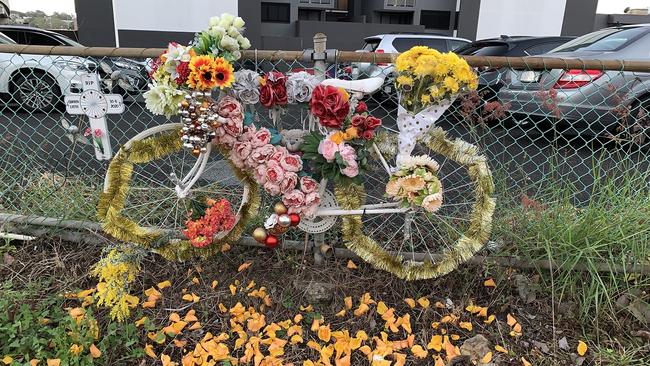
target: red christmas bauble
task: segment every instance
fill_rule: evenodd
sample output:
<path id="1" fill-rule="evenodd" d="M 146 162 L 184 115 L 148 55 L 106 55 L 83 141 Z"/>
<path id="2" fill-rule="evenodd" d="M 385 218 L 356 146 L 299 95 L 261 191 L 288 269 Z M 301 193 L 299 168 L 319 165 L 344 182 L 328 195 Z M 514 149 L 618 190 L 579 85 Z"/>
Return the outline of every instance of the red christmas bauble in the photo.
<path id="1" fill-rule="evenodd" d="M 278 238 L 272 235 L 268 235 L 265 240 L 264 243 L 268 248 L 275 248 L 277 247 L 279 242 Z"/>
<path id="2" fill-rule="evenodd" d="M 299 215 L 294 213 L 289 215 L 291 222 L 291 226 L 296 226 L 300 223 L 300 219 L 301 220 Z"/>

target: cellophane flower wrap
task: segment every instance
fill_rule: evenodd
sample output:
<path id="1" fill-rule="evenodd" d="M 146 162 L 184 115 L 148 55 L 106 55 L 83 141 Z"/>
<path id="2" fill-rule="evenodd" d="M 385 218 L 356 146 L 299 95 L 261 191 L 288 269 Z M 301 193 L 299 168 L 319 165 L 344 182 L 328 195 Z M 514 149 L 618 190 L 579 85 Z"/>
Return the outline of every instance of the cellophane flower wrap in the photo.
<path id="1" fill-rule="evenodd" d="M 452 104 L 460 93 L 476 90 L 478 83 L 477 76 L 465 60 L 452 52 L 444 53 L 422 46 L 416 46 L 401 54 L 396 60 L 395 67 L 398 74 L 396 84 L 400 99 L 398 108 L 399 148 L 397 163 L 399 167 L 414 149 L 416 140 L 427 133 L 436 122 Z"/>
<path id="2" fill-rule="evenodd" d="M 395 200 L 401 202 L 402 206 L 407 207 L 420 207 L 430 213 L 435 212 L 439 210 L 443 202 L 442 185 L 437 176 L 439 165 L 432 159 L 425 155 L 420 156 L 406 158 L 403 162 L 401 168 L 392 175 L 386 187 L 386 195 Z"/>

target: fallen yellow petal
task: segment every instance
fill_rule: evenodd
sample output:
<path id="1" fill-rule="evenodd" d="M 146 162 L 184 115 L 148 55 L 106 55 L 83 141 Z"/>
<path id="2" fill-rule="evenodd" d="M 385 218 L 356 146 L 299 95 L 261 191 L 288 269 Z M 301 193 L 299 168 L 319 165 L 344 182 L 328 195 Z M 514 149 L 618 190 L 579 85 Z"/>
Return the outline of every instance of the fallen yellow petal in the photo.
<path id="1" fill-rule="evenodd" d="M 507 324 L 512 327 L 516 324 L 517 324 L 517 320 L 510 314 L 507 314 Z"/>
<path id="2" fill-rule="evenodd" d="M 346 313 L 346 311 L 347 310 L 343 309 L 334 315 L 336 316 L 334 317 L 344 317 Z"/>
<path id="3" fill-rule="evenodd" d="M 432 349 L 437 352 L 440 352 L 442 349 L 442 341 L 443 339 L 441 335 L 433 335 L 431 340 L 430 341 L 427 345 L 427 349 Z"/>
<path id="4" fill-rule="evenodd" d="M 6 355 L 6 357 L 5 355 L 1 361 L 6 365 L 11 365 L 9 364 L 13 363 L 13 358 L 10 356 Z"/>
<path id="5" fill-rule="evenodd" d="M 459 325 L 459 327 L 466 330 L 471 332 L 473 330 L 473 326 L 471 322 L 460 322 Z"/>
<path id="6" fill-rule="evenodd" d="M 353 306 L 352 299 L 352 297 L 348 296 L 349 297 L 345 297 L 344 300 L 345 306 L 347 310 L 351 310 Z"/>
<path id="7" fill-rule="evenodd" d="M 356 264 L 351 260 L 348 260 L 346 267 L 349 269 L 356 269 L 358 268 Z"/>
<path id="8" fill-rule="evenodd" d="M 331 338 L 331 333 L 330 326 L 328 325 L 326 326 L 321 326 L 319 327 L 317 335 L 318 335 L 319 339 L 325 342 L 329 342 Z"/>
<path id="9" fill-rule="evenodd" d="M 427 357 L 428 353 L 422 346 L 418 345 L 413 345 L 415 346 L 411 347 L 411 351 L 416 358 L 423 359 Z"/>
<path id="10" fill-rule="evenodd" d="M 484 281 L 484 286 L 486 287 L 490 287 L 495 288 L 496 286 L 496 285 L 495 281 L 491 278 L 488 279 Z"/>
<path id="11" fill-rule="evenodd" d="M 91 344 L 90 348 L 89 346 L 89 351 L 91 355 L 93 358 L 97 358 L 101 357 L 102 353 L 96 346 L 95 344 Z"/>
<path id="12" fill-rule="evenodd" d="M 157 359 L 157 355 L 155 353 L 153 349 L 153 345 L 149 344 L 146 344 L 144 348 L 145 354 L 152 358 Z"/>
<path id="13" fill-rule="evenodd" d="M 496 319 L 495 315 L 491 314 L 484 322 L 486 324 L 490 324 Z"/>
<path id="14" fill-rule="evenodd" d="M 187 329 L 192 330 L 197 330 L 202 328 L 201 323 L 197 321 L 197 322 L 194 323 Z"/>
<path id="15" fill-rule="evenodd" d="M 487 364 L 491 362 L 492 358 L 492 352 L 489 352 L 483 356 L 479 362 L 481 364 Z"/>
<path id="16" fill-rule="evenodd" d="M 417 302 L 421 307 L 425 309 L 429 308 L 430 304 L 430 302 L 426 297 L 422 297 L 418 299 Z"/>
<path id="17" fill-rule="evenodd" d="M 217 287 L 218 283 L 218 281 L 217 280 L 213 280 L 211 286 L 212 289 L 215 289 Z"/>
<path id="18" fill-rule="evenodd" d="M 157 284 L 157 287 L 161 290 L 163 289 L 171 286 L 171 282 L 168 280 L 161 282 Z"/>
<path id="19" fill-rule="evenodd" d="M 415 308 L 416 304 L 415 300 L 411 298 L 407 298 L 403 300 L 408 304 L 410 308 Z"/>
<path id="20" fill-rule="evenodd" d="M 578 345 L 577 348 L 577 352 L 579 356 L 584 356 L 586 353 L 588 349 L 588 347 L 586 343 L 581 340 L 580 340 Z"/>
<path id="21" fill-rule="evenodd" d="M 245 262 L 238 267 L 238 272 L 241 272 L 249 268 L 252 264 L 252 262 L 248 261 L 246 262 Z"/>
<path id="22" fill-rule="evenodd" d="M 33 359 L 29 361 L 30 365 L 31 366 L 37 366 L 40 362 L 41 361 L 37 359 Z"/>
<path id="23" fill-rule="evenodd" d="M 59 359 L 47 359 L 47 366 L 60 366 L 61 362 L 61 360 Z"/>
<path id="24" fill-rule="evenodd" d="M 495 348 L 496 351 L 501 353 L 508 354 L 508 350 L 505 348 L 499 345 L 496 345 Z"/>
<path id="25" fill-rule="evenodd" d="M 522 356 L 520 360 L 521 360 L 523 366 L 531 366 L 533 365 L 529 362 Z"/>

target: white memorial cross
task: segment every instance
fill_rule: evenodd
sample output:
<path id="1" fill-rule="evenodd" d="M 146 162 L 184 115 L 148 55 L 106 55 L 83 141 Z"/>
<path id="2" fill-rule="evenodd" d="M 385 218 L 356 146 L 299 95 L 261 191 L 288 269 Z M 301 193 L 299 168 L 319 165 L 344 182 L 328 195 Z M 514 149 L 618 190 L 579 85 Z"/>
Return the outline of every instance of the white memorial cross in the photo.
<path id="1" fill-rule="evenodd" d="M 101 90 L 99 76 L 95 73 L 91 74 L 86 74 L 81 76 L 82 86 L 82 94 L 76 94 L 65 96 L 66 111 L 70 114 L 77 115 L 85 115 L 89 117 L 90 122 L 89 137 L 92 141 L 95 149 L 96 158 L 99 160 L 109 160 L 112 156 L 112 151 L 108 129 L 106 115 L 109 114 L 120 114 L 124 112 L 125 108 L 122 96 L 115 94 L 103 94 Z"/>

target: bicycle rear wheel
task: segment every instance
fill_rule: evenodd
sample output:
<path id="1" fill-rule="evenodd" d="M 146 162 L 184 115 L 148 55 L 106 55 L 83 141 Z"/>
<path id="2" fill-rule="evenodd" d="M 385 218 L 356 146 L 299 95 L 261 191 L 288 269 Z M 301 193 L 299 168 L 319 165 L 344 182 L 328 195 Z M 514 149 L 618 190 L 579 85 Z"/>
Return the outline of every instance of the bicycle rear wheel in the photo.
<path id="1" fill-rule="evenodd" d="M 254 215 L 259 205 L 257 186 L 249 176 L 233 166 L 227 156 L 222 155 L 216 148 L 197 159 L 191 152 L 183 148 L 179 133 L 181 124 L 167 124 L 144 131 L 133 138 L 121 149 L 110 164 L 105 180 L 104 189 L 98 208 L 98 213 L 106 232 L 119 240 L 136 243 L 149 248 L 171 259 L 182 259 L 196 255 L 208 255 L 222 249 L 217 243 L 231 243 L 240 238 L 245 222 Z M 215 236 L 213 244 L 203 248 L 194 248 L 183 234 L 190 213 L 202 215 L 209 199 L 217 200 L 225 198 L 230 204 L 236 219 L 234 227 L 229 232 L 222 232 Z M 190 189 L 181 189 L 189 186 L 194 176 L 196 178 Z"/>
<path id="2" fill-rule="evenodd" d="M 443 203 L 441 209 L 431 214 L 420 208 L 414 208 L 404 212 L 392 212 L 378 213 L 374 207 L 388 207 L 395 202 L 384 195 L 389 176 L 379 161 L 372 162 L 364 177 L 364 184 L 338 188 L 336 193 L 338 204 L 345 209 L 355 209 L 366 205 L 368 211 L 365 215 L 343 216 L 342 232 L 346 245 L 363 259 L 402 278 L 411 280 L 433 278 L 449 273 L 473 256 L 488 241 L 495 202 L 492 197 L 493 183 L 485 157 L 478 154 L 476 147 L 460 140 L 449 140 L 441 129 L 437 129 L 430 134 L 425 142 L 418 145 L 412 155 L 428 155 L 440 164 L 438 175 L 443 187 Z"/>

